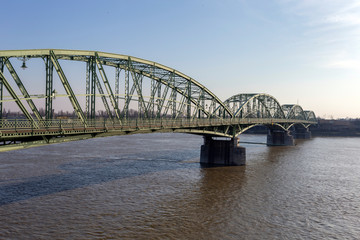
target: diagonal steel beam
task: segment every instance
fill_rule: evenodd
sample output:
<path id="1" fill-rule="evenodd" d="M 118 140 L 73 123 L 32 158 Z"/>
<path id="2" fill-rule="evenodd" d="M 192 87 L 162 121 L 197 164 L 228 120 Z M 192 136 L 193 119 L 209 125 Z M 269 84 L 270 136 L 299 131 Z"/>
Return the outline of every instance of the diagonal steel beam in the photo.
<path id="1" fill-rule="evenodd" d="M 123 113 L 124 111 L 124 117 L 127 118 L 128 116 L 128 112 L 130 103 L 132 99 L 135 89 L 135 84 L 133 84 L 130 91 L 129 91 L 128 87 L 129 89 L 129 81 L 128 83 L 129 77 L 129 73 L 127 76 L 127 91 L 126 89 L 127 94 L 125 94 L 125 101 L 124 108 Z"/>
<path id="2" fill-rule="evenodd" d="M 178 113 L 177 113 L 175 118 L 178 118 L 180 114 L 183 115 L 184 115 L 184 111 L 186 103 L 185 105 L 185 103 L 187 99 L 186 100 L 186 96 L 182 95 L 180 102 L 180 105 Z"/>
<path id="3" fill-rule="evenodd" d="M 103 102 L 105 108 L 110 119 L 113 121 L 113 117 L 108 103 L 106 99 L 106 97 L 103 90 L 97 75 L 98 74 L 94 73 L 95 81 L 96 81 L 96 85 L 101 96 L 101 98 Z"/>
<path id="4" fill-rule="evenodd" d="M 21 101 L 9 83 L 4 75 L 2 71 L 0 71 L 0 79 L 3 84 L 9 93 L 13 98 L 17 104 L 20 109 L 28 120 L 29 120 L 35 125 L 33 126 L 37 126 L 37 124 L 35 123 L 33 118 L 22 103 Z"/>
<path id="5" fill-rule="evenodd" d="M 169 98 L 167 102 L 167 105 L 165 107 L 165 111 L 163 115 L 166 116 L 170 108 L 172 108 L 172 119 L 173 118 L 176 116 L 173 116 L 173 114 L 176 113 L 176 109 L 175 108 L 175 113 L 173 107 L 174 105 L 174 94 L 176 94 L 176 90 L 175 89 L 171 89 L 171 92 Z"/>
<path id="6" fill-rule="evenodd" d="M 115 98 L 112 90 L 105 72 L 102 64 L 98 55 L 99 54 L 95 52 L 95 57 L 97 66 L 99 70 L 101 77 L 103 81 L 108 94 L 110 99 L 110 101 L 114 109 L 117 119 L 120 120 L 120 112 L 117 106 L 116 100 Z"/>
<path id="7" fill-rule="evenodd" d="M 133 83 L 135 86 L 138 96 L 138 100 L 142 109 L 146 109 L 146 105 L 142 94 L 142 81 L 143 77 L 140 77 L 135 73 L 133 65 L 130 56 L 128 59 L 129 63 L 129 67 L 133 78 Z M 148 116 L 147 112 L 144 112 L 145 116 L 145 118 L 148 118 Z M 142 73 L 141 76 L 143 76 Z"/>
<path id="8" fill-rule="evenodd" d="M 200 112 L 197 112 L 201 110 L 200 106 L 201 104 L 201 99 L 203 95 L 203 91 L 201 91 L 198 96 L 197 100 L 197 104 L 196 104 L 195 108 L 192 118 L 193 121 L 195 119 L 197 114 L 199 115 L 198 117 L 200 118 Z"/>
<path id="9" fill-rule="evenodd" d="M 165 100 L 166 97 L 169 89 L 171 87 L 168 85 L 166 85 L 161 98 L 159 98 L 158 106 L 157 115 L 159 119 L 161 116 L 161 111 L 163 107 Z"/>
<path id="10" fill-rule="evenodd" d="M 34 114 L 38 120 L 41 120 L 42 118 L 37 108 L 33 102 L 25 87 L 19 77 L 12 65 L 9 59 L 10 58 L 5 57 L 4 60 L 5 64 L 7 68 L 24 97 L 25 97 L 28 104 Z"/>
<path id="11" fill-rule="evenodd" d="M 155 80 L 152 80 L 151 89 L 151 96 L 149 101 L 145 110 L 145 112 L 146 110 L 149 114 L 151 110 L 151 114 L 149 115 L 153 116 L 154 114 L 154 107 L 155 103 L 154 102 L 155 98 L 155 94 L 156 94 L 161 84 L 159 83 L 161 82 L 155 82 Z M 156 83 L 153 83 L 154 82 Z"/>
<path id="12" fill-rule="evenodd" d="M 84 114 L 70 85 L 61 67 L 53 50 L 50 50 L 50 56 L 54 66 L 63 85 L 68 95 L 72 105 L 78 117 L 83 123 L 85 126 L 86 124 L 86 120 Z"/>

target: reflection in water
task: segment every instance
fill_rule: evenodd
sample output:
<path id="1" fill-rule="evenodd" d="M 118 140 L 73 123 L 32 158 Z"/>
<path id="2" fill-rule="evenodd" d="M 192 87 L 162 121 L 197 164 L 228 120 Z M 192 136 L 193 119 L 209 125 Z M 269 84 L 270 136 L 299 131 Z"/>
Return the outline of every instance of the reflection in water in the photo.
<path id="1" fill-rule="evenodd" d="M 247 166 L 202 168 L 198 162 L 202 137 L 180 134 L 146 134 L 138 135 L 113 137 L 53 145 L 5 153 L 0 153 L 0 239 L 47 239 L 51 238 L 90 239 L 96 238 L 133 239 L 327 239 L 355 239 L 360 233 L 359 224 L 360 198 L 360 161 L 359 138 L 317 138 L 306 141 L 298 141 L 295 147 L 267 147 L 263 145 L 243 144 L 247 149 Z M 244 141 L 264 142 L 265 136 L 243 135 Z"/>

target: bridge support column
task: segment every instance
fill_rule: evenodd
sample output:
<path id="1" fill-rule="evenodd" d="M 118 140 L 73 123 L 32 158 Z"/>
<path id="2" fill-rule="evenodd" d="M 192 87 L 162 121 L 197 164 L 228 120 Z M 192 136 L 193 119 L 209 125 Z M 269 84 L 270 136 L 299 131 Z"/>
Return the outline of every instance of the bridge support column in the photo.
<path id="1" fill-rule="evenodd" d="M 308 128 L 298 128 L 300 129 L 296 129 L 295 133 L 294 136 L 295 134 L 295 139 L 310 139 L 311 137 L 311 130 L 310 132 Z"/>
<path id="2" fill-rule="evenodd" d="M 294 139 L 292 135 L 291 136 L 290 131 L 280 130 L 269 129 L 267 136 L 267 146 L 293 146 L 294 144 Z"/>
<path id="3" fill-rule="evenodd" d="M 232 138 L 229 140 L 215 140 L 211 137 L 205 136 L 204 139 L 204 145 L 201 146 L 200 163 L 208 165 L 219 165 L 234 166 L 245 165 L 246 159 L 246 153 L 245 148 L 238 145 L 238 138 Z"/>

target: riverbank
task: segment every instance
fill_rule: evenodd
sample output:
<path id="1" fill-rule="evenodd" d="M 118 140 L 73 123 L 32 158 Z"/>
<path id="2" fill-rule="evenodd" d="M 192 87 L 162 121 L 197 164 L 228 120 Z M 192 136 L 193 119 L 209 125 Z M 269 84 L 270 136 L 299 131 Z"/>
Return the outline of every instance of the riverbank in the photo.
<path id="1" fill-rule="evenodd" d="M 347 136 L 360 137 L 360 119 L 342 119 L 336 120 L 318 119 L 318 124 L 310 127 L 310 130 L 312 134 L 312 136 Z"/>
<path id="2" fill-rule="evenodd" d="M 313 136 L 331 136 L 348 137 L 346 136 L 353 137 L 360 137 L 360 119 L 342 119 L 336 120 L 318 119 L 318 124 L 310 126 L 310 130 Z M 246 131 L 246 133 L 253 134 L 267 134 L 268 130 L 267 126 L 256 126 Z"/>

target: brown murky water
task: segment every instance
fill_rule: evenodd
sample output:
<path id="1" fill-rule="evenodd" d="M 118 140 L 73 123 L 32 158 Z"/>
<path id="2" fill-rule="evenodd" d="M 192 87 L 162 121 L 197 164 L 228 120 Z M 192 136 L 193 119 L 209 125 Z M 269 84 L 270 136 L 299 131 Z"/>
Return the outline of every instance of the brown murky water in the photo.
<path id="1" fill-rule="evenodd" d="M 315 138 L 311 140 L 299 141 L 295 147 L 267 147 L 263 145 L 242 144 L 247 148 L 247 166 L 203 168 L 198 164 L 202 137 L 182 134 L 146 134 L 139 135 L 112 137 L 53 145 L 4 153 L 0 153 L 0 239 L 359 239 L 360 233 L 360 138 Z M 265 136 L 245 135 L 240 138 L 245 141 L 265 142 Z"/>

